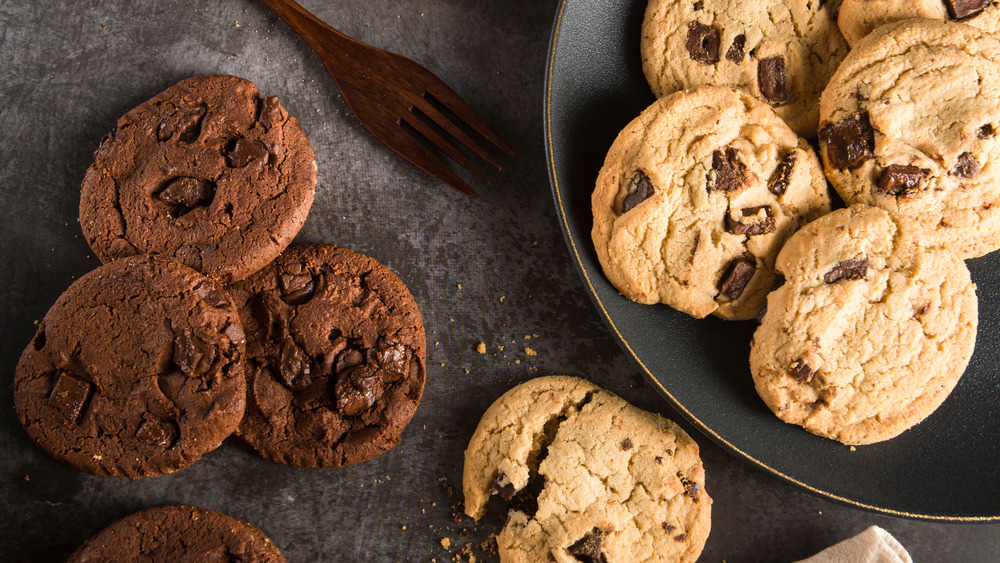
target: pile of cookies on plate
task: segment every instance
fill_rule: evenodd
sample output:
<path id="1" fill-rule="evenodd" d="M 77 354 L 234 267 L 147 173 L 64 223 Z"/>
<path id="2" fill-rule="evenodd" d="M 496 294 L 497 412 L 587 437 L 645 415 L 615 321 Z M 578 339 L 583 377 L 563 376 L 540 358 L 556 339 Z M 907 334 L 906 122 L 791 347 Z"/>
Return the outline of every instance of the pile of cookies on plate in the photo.
<path id="1" fill-rule="evenodd" d="M 55 301 L 19 360 L 14 381 L 16 414 L 32 439 L 56 459 L 92 474 L 135 478 L 160 475 L 186 468 L 235 433 L 264 458 L 297 467 L 339 467 L 372 459 L 396 445 L 420 402 L 425 382 L 425 333 L 417 305 L 401 279 L 373 259 L 333 245 L 289 245 L 305 221 L 316 191 L 316 159 L 305 133 L 275 97 L 260 98 L 255 84 L 235 76 L 209 75 L 185 79 L 125 114 L 101 143 L 82 183 L 79 220 L 87 241 L 104 265 L 79 278 Z M 229 530 L 228 518 L 191 507 L 171 507 L 136 520 L 189 521 L 196 517 Z M 262 545 L 261 560 L 276 560 L 273 546 L 254 537 L 249 543 Z M 115 551 L 104 560 L 146 556 L 150 553 Z M 236 534 L 228 547 L 239 550 L 245 534 Z M 124 549 L 120 541 L 110 541 L 111 548 Z"/>
<path id="2" fill-rule="evenodd" d="M 891 439 L 926 418 L 944 401 L 964 372 L 975 345 L 978 318 L 976 290 L 964 261 L 1000 249 L 1000 33 L 1000 5 L 985 0 L 905 2 L 794 0 L 735 2 L 727 0 L 649 0 L 642 28 L 642 66 L 657 100 L 622 130 L 609 150 L 592 196 L 593 240 L 604 273 L 623 295 L 642 304 L 663 303 L 699 319 L 710 314 L 729 320 L 760 319 L 751 344 L 750 367 L 758 394 L 778 417 L 818 435 L 856 446 Z M 846 206 L 831 212 L 830 183 Z"/>

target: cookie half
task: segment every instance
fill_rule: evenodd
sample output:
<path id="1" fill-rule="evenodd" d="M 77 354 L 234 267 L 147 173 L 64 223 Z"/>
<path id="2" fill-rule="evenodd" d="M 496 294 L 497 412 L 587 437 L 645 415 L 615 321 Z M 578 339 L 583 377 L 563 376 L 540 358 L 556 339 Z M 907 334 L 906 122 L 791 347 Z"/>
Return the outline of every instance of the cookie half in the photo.
<path id="1" fill-rule="evenodd" d="M 191 506 L 177 505 L 153 508 L 134 513 L 112 524 L 88 540 L 69 557 L 66 563 L 94 563 L 112 561 L 147 561 L 151 563 L 198 563 L 218 561 L 251 561 L 257 563 L 283 563 L 287 561 L 280 551 L 263 532 L 246 522 L 208 509 Z"/>
<path id="2" fill-rule="evenodd" d="M 661 97 L 679 90 L 701 85 L 727 86 L 744 90 L 769 104 L 800 135 L 811 138 L 816 135 L 819 113 L 818 104 L 820 95 L 826 83 L 848 51 L 848 46 L 837 27 L 836 2 L 817 0 L 649 0 L 642 25 L 641 54 L 644 73 L 655 95 Z"/>
<path id="3" fill-rule="evenodd" d="M 801 225 L 829 211 L 830 201 L 820 162 L 807 142 L 791 131 L 769 107 L 743 92 L 723 87 L 702 87 L 662 97 L 623 129 L 614 142 L 599 173 L 592 199 L 593 224 L 592 239 L 604 272 L 619 291 L 629 299 L 646 304 L 661 302 L 700 319 L 711 313 L 725 319 L 749 319 L 757 315 L 775 282 L 774 259 L 785 239 Z"/>
<path id="4" fill-rule="evenodd" d="M 853 47 L 864 37 L 882 25 L 907 19 L 916 18 L 956 21 L 976 27 L 996 36 L 1000 30 L 1000 5 L 991 0 L 842 0 L 838 18 L 838 26 L 847 42 Z"/>
<path id="5" fill-rule="evenodd" d="M 696 561 L 709 534 L 712 501 L 704 488 L 705 476 L 697 445 L 681 428 L 660 416 L 642 410 L 584 380 L 565 376 L 538 377 L 511 389 L 490 406 L 482 418 L 465 453 L 463 484 L 466 514 L 478 520 L 484 513 L 491 494 L 518 501 L 522 508 L 512 510 L 498 541 L 501 562 L 556 561 L 562 563 L 583 561 L 628 562 L 651 561 Z M 536 498 L 518 498 L 537 494 Z"/>
<path id="6" fill-rule="evenodd" d="M 249 402 L 238 434 L 263 457 L 281 463 L 308 468 L 345 466 L 371 459 L 394 447 L 419 404 L 425 383 L 425 332 L 416 303 L 405 285 L 394 273 L 371 258 L 331 245 L 292 245 L 270 265 L 229 289 L 248 330 L 246 371 Z"/>
<path id="7" fill-rule="evenodd" d="M 276 97 L 260 98 L 255 84 L 236 76 L 208 75 L 185 79 L 125 114 L 118 122 L 116 130 L 104 137 L 83 180 L 80 204 L 80 221 L 85 237 L 97 256 L 104 262 L 135 254 L 154 254 L 172 257 L 199 271 L 227 283 L 244 278 L 273 260 L 293 239 L 305 221 L 315 193 L 316 164 L 311 145 L 297 121 L 286 112 Z"/>
<path id="8" fill-rule="evenodd" d="M 877 208 L 857 205 L 824 216 L 793 235 L 779 254 L 777 268 L 787 278 L 784 285 L 769 295 L 767 310 L 751 344 L 750 365 L 758 394 L 779 418 L 809 431 L 848 444 L 867 444 L 892 438 L 926 418 L 945 400 L 964 372 L 974 349 L 977 329 L 977 300 L 968 269 L 960 258 L 946 248 L 929 242 L 920 225 Z"/>
<path id="9" fill-rule="evenodd" d="M 979 29 L 962 24 L 925 19 L 904 21 L 884 26 L 859 42 L 831 80 L 822 97 L 820 143 L 826 174 L 845 202 L 877 206 L 919 222 L 935 242 L 946 245 L 964 258 L 979 256 L 1000 247 L 1000 139 L 996 136 L 1000 123 L 1000 41 Z"/>
<path id="10" fill-rule="evenodd" d="M 33 440 L 54 457 L 80 470 L 100 475 L 146 478 L 182 469 L 214 449 L 237 428 L 244 411 L 246 386 L 243 371 L 244 335 L 233 303 L 218 283 L 174 261 L 148 256 L 137 256 L 118 260 L 92 271 L 73 283 L 59 298 L 43 318 L 34 337 L 21 356 L 14 378 L 14 400 L 18 417 Z"/>

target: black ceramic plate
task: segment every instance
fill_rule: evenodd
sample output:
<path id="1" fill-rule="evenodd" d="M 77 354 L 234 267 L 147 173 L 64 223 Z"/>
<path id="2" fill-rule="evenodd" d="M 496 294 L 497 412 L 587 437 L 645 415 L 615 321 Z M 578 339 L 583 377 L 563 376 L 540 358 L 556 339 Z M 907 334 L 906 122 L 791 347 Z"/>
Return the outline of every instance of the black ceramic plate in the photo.
<path id="1" fill-rule="evenodd" d="M 846 503 L 886 513 L 925 519 L 968 521 L 1000 520 L 1000 348 L 1000 252 L 968 262 L 978 289 L 980 322 L 976 350 L 966 373 L 945 403 L 922 423 L 887 442 L 853 449 L 779 421 L 756 395 L 748 366 L 749 342 L 756 323 L 693 319 L 663 305 L 645 306 L 625 300 L 604 277 L 591 243 L 590 197 L 596 175 L 617 132 L 654 100 L 641 72 L 638 42 L 645 0 L 564 0 L 555 19 L 548 59 L 545 104 L 546 145 L 552 189 L 567 241 L 596 305 L 622 343 L 670 404 L 712 439 L 755 465 L 809 490 Z"/>

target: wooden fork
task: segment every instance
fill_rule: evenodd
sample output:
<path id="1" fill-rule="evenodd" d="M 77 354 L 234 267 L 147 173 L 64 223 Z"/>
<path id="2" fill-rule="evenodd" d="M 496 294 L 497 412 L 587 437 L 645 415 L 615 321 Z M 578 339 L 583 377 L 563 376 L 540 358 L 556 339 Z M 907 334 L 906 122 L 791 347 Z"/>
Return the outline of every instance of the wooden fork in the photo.
<path id="1" fill-rule="evenodd" d="M 443 108 L 502 151 L 513 156 L 514 152 L 511 146 L 451 88 L 424 67 L 405 57 L 358 42 L 327 25 L 292 0 L 261 0 L 301 36 L 318 55 L 334 78 L 345 100 L 359 122 L 383 143 L 432 176 L 474 199 L 480 195 L 441 159 L 426 147 L 428 143 L 489 184 L 489 179 L 436 129 L 453 138 L 498 170 L 503 168 L 494 158 L 438 108 Z"/>

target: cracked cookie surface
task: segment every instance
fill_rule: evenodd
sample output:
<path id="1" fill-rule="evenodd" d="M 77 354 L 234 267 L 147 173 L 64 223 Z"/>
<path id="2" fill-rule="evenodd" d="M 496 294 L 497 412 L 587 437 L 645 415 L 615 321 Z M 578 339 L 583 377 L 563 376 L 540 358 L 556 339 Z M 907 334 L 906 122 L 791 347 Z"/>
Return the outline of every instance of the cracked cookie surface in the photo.
<path id="1" fill-rule="evenodd" d="M 644 73 L 655 95 L 659 97 L 681 90 L 701 85 L 727 86 L 741 89 L 769 104 L 798 134 L 810 138 L 816 135 L 819 112 L 818 105 L 820 95 L 827 81 L 849 49 L 837 26 L 837 0 L 649 0 L 642 25 L 641 54 Z"/>
<path id="2" fill-rule="evenodd" d="M 244 336 L 234 304 L 219 283 L 171 260 L 138 255 L 118 260 L 88 273 L 72 284 L 57 300 L 40 323 L 36 334 L 21 356 L 15 373 L 14 396 L 17 415 L 32 439 L 58 460 L 89 473 L 129 477 L 154 476 L 182 469 L 217 447 L 237 428 L 244 411 L 246 386 L 243 371 Z"/>
<path id="3" fill-rule="evenodd" d="M 517 504 L 531 506 L 512 509 L 498 540 L 501 562 L 557 561 L 561 563 L 598 561 L 609 562 L 695 561 L 701 552 L 710 530 L 711 499 L 704 488 L 705 476 L 697 445 L 681 428 L 663 417 L 638 409 L 618 397 L 582 379 L 561 376 L 535 378 L 508 391 L 489 407 L 480 422 L 465 453 L 463 484 L 466 513 L 477 520 L 484 514 L 491 494 L 510 500 L 540 489 L 536 498 Z"/>
<path id="4" fill-rule="evenodd" d="M 963 258 L 980 256 L 1000 247 L 1000 139 L 996 138 L 1000 122 L 1000 41 L 981 30 L 964 24 L 924 19 L 892 23 L 865 37 L 843 62 L 821 98 L 820 148 L 827 177 L 848 205 L 859 203 L 881 207 L 919 222 L 936 242 L 947 245 Z"/>
<path id="5" fill-rule="evenodd" d="M 778 256 L 777 266 L 787 282 L 768 296 L 767 310 L 751 344 L 750 365 L 757 392 L 772 411 L 785 422 L 801 425 L 810 432 L 849 444 L 867 444 L 892 438 L 929 416 L 947 397 L 965 371 L 975 344 L 978 317 L 976 291 L 964 262 L 948 249 L 927 241 L 922 227 L 909 219 L 894 217 L 882 209 L 859 205 L 831 213 L 806 226 L 790 238 Z"/>
<path id="6" fill-rule="evenodd" d="M 135 254 L 158 254 L 172 257 L 199 271 L 227 283 L 242 279 L 270 262 L 291 242 L 303 224 L 314 197 L 317 165 L 310 143 L 295 118 L 288 115 L 275 96 L 259 99 L 257 86 L 245 79 L 218 74 L 187 78 L 123 115 L 114 131 L 103 138 L 83 181 L 80 204 L 80 223 L 89 245 L 103 262 Z"/>
<path id="7" fill-rule="evenodd" d="M 300 467 L 336 467 L 354 464 L 376 457 L 395 446 L 419 404 L 425 383 L 425 332 L 416 303 L 405 285 L 394 273 L 371 258 L 331 245 L 293 245 L 263 270 L 229 288 L 247 329 L 247 409 L 238 433 L 258 453 L 269 460 Z"/>
<path id="8" fill-rule="evenodd" d="M 780 246 L 800 225 L 829 211 L 830 201 L 820 162 L 808 143 L 791 131 L 769 107 L 746 94 L 729 88 L 703 87 L 662 97 L 622 130 L 610 148 L 592 194 L 593 242 L 605 275 L 625 297 L 643 304 L 664 303 L 699 319 L 711 313 L 725 319 L 738 320 L 756 317 L 775 281 L 773 262 Z"/>
<path id="9" fill-rule="evenodd" d="M 838 18 L 838 25 L 844 37 L 851 46 L 855 45 L 864 37 L 882 25 L 907 19 L 916 18 L 956 21 L 979 28 L 996 36 L 1000 30 L 1000 2 L 988 0 L 842 0 Z"/>
<path id="10" fill-rule="evenodd" d="M 152 563 L 200 563 L 244 561 L 259 563 L 283 563 L 287 561 L 280 551 L 263 532 L 242 520 L 207 509 L 193 506 L 174 505 L 147 509 L 122 518 L 89 539 L 70 556 L 66 563 L 94 563 L 112 561 L 140 561 Z"/>

